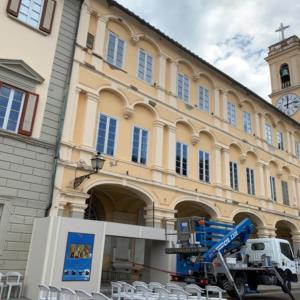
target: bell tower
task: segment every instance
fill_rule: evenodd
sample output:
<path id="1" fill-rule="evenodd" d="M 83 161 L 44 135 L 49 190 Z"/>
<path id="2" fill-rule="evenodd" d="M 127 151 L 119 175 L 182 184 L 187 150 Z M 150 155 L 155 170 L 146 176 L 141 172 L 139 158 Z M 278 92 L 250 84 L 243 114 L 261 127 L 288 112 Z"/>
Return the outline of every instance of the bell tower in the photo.
<path id="1" fill-rule="evenodd" d="M 300 40 L 296 35 L 285 38 L 284 35 L 284 30 L 290 26 L 285 26 L 281 23 L 281 27 L 275 31 L 281 32 L 281 41 L 270 46 L 269 49 L 268 56 L 265 58 L 269 65 L 272 90 L 270 96 L 272 104 L 297 121 L 300 122 Z"/>

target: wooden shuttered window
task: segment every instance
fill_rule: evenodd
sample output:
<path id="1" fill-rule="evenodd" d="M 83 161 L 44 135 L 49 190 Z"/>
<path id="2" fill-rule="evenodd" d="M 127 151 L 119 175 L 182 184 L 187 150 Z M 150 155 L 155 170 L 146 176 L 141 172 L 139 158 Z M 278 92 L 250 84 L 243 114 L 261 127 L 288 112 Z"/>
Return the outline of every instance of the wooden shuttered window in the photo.
<path id="1" fill-rule="evenodd" d="M 47 33 L 51 33 L 51 32 L 53 21 L 56 5 L 56 1 L 54 0 L 44 0 L 44 5 L 41 19 L 40 24 L 40 30 L 41 30 Z"/>
<path id="2" fill-rule="evenodd" d="M 40 20 L 38 28 L 42 31 L 47 33 L 50 34 L 51 32 L 54 17 L 56 6 L 56 0 L 44 0 L 42 10 L 40 14 Z M 7 11 L 10 14 L 18 18 L 22 1 L 23 0 L 8 0 Z M 27 23 L 26 21 L 23 22 Z"/>
<path id="3" fill-rule="evenodd" d="M 32 135 L 33 127 L 36 113 L 39 96 L 36 94 L 27 92 L 24 102 L 23 108 L 20 121 L 19 128 L 18 132 L 23 135 L 30 136 Z"/>
<path id="4" fill-rule="evenodd" d="M 8 0 L 7 11 L 7 12 L 16 17 L 18 16 L 20 8 L 21 2 L 21 0 Z"/>

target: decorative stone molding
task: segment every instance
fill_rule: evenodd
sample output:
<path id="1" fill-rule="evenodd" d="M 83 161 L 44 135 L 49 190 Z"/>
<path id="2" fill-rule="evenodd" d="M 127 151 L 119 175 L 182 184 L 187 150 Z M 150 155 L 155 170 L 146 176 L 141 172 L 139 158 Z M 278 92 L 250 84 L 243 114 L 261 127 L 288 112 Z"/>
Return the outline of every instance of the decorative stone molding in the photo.
<path id="1" fill-rule="evenodd" d="M 156 120 L 153 122 L 153 126 L 156 127 L 164 127 L 165 125 L 166 124 L 162 121 L 160 120 Z"/>
<path id="2" fill-rule="evenodd" d="M 135 111 L 131 108 L 127 107 L 125 107 L 123 111 L 123 116 L 125 120 L 126 118 L 126 120 L 131 118 L 134 112 Z"/>
<path id="3" fill-rule="evenodd" d="M 276 173 L 276 175 L 278 178 L 282 177 L 283 173 L 282 169 L 279 169 Z"/>
<path id="4" fill-rule="evenodd" d="M 134 45 L 135 45 L 139 42 L 140 38 L 138 35 L 132 35 L 130 39 L 130 42 Z"/>
<path id="5" fill-rule="evenodd" d="M 240 163 L 242 164 L 246 161 L 247 157 L 245 154 L 241 154 L 239 158 Z"/>
<path id="6" fill-rule="evenodd" d="M 199 141 L 199 136 L 193 135 L 191 139 L 191 142 L 193 146 L 197 145 Z"/>

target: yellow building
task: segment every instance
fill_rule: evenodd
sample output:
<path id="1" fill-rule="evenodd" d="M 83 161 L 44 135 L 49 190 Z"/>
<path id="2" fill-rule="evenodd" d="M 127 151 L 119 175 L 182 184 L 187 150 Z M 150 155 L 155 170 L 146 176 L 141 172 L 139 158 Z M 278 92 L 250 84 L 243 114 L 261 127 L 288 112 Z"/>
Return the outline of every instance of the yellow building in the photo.
<path id="1" fill-rule="evenodd" d="M 257 227 L 256 235 L 260 237 L 278 236 L 292 240 L 296 253 L 300 248 L 300 225 L 299 212 L 300 190 L 300 146 L 300 124 L 242 85 L 203 60 L 114 1 L 90 0 L 85 2 L 82 9 L 61 147 L 51 214 L 150 226 L 162 226 L 163 221 L 168 218 L 198 215 L 231 223 L 250 217 Z M 279 68 L 287 60 L 291 71 L 297 73 L 287 91 L 295 84 L 299 86 L 299 48 L 285 52 L 273 54 L 277 44 L 270 47 L 270 54 L 267 59 L 271 67 L 273 104 L 285 92 L 280 85 Z M 106 161 L 102 170 L 97 174 L 92 175 L 74 190 L 74 179 L 91 171 L 90 160 L 96 151 L 102 152 Z M 291 37 L 299 44 L 298 37 Z"/>

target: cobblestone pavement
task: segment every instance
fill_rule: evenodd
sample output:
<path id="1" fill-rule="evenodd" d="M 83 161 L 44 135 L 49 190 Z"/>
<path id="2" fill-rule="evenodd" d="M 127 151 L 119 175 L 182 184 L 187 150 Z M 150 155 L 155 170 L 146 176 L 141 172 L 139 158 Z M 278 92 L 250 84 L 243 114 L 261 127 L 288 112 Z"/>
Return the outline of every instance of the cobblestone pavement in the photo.
<path id="1" fill-rule="evenodd" d="M 275 291 L 273 292 L 263 292 L 259 294 L 251 295 L 246 296 L 245 299 L 253 300 L 290 300 L 290 297 L 286 294 L 281 291 Z M 296 300 L 300 300 L 300 290 L 298 289 L 293 291 L 291 292 Z"/>

